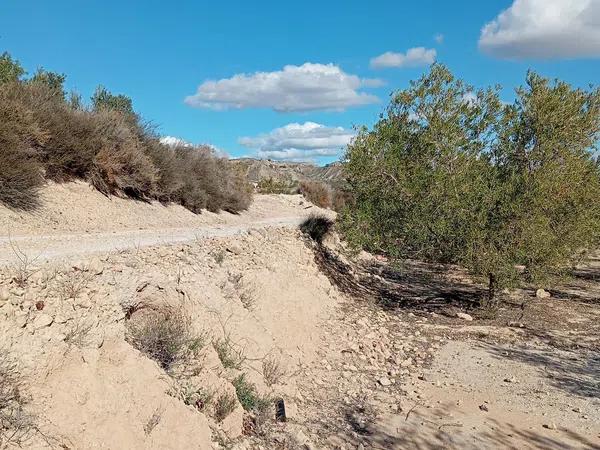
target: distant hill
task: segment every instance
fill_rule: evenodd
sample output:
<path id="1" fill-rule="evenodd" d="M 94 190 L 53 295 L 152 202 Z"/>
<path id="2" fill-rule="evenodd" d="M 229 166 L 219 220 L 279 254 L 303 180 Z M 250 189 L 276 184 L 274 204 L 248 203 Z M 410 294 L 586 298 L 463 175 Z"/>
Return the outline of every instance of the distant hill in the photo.
<path id="1" fill-rule="evenodd" d="M 335 187 L 343 187 L 345 183 L 343 172 L 343 164 L 339 162 L 332 163 L 325 166 L 318 166 L 308 163 L 300 163 L 265 160 L 261 160 L 250 158 L 241 158 L 230 161 L 233 163 L 243 167 L 248 178 L 251 182 L 256 183 L 263 179 L 271 178 L 278 181 L 297 182 L 305 180 L 320 181 Z"/>

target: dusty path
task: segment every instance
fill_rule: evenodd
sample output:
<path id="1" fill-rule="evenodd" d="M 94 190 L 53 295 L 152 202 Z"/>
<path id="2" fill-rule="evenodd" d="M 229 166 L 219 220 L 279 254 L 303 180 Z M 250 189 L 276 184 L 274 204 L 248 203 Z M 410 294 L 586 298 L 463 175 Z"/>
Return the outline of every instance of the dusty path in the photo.
<path id="1" fill-rule="evenodd" d="M 107 198 L 83 182 L 61 184 L 49 183 L 42 192 L 43 204 L 40 209 L 30 213 L 10 210 L 0 205 L 0 266 L 15 262 L 19 256 L 37 264 L 51 260 L 78 258 L 93 254 L 134 249 L 156 245 L 182 243 L 204 238 L 237 236 L 253 229 L 262 229 L 272 227 L 296 227 L 302 218 L 319 208 L 305 204 L 302 195 L 256 195 L 252 204 L 248 210 L 236 215 L 223 212 L 216 214 L 205 211 L 201 214 L 194 214 L 178 205 L 162 205 L 156 202 L 142 202 L 114 197 Z"/>
<path id="2" fill-rule="evenodd" d="M 117 231 L 96 233 L 78 233 L 43 235 L 0 236 L 0 265 L 12 264 L 19 255 L 26 257 L 35 264 L 52 260 L 77 258 L 98 253 L 104 253 L 145 247 L 155 245 L 165 245 L 186 242 L 213 237 L 224 237 L 240 235 L 251 230 L 256 230 L 280 226 L 295 227 L 302 221 L 302 216 L 274 218 L 233 225 L 208 225 L 196 227 Z"/>

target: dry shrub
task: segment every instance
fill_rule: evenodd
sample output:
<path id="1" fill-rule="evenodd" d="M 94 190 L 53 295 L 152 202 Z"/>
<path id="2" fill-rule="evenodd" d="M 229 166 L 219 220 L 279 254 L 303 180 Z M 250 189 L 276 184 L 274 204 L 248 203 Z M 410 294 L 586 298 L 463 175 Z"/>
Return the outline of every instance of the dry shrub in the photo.
<path id="1" fill-rule="evenodd" d="M 240 172 L 235 170 L 230 162 L 215 155 L 213 149 L 207 146 L 190 147 L 186 146 L 175 147 L 175 153 L 180 175 L 183 180 L 184 185 L 179 191 L 179 202 L 184 206 L 194 212 L 198 212 L 205 208 L 213 212 L 224 210 L 232 213 L 236 213 L 247 208 L 251 201 L 251 190 L 247 181 Z"/>
<path id="2" fill-rule="evenodd" d="M 9 83 L 0 87 L 0 202 L 12 208 L 25 210 L 34 208 L 39 204 L 38 191 L 43 182 L 41 166 L 35 157 L 38 150 L 47 137 L 36 123 L 32 113 L 19 100 L 12 92 L 18 84 Z"/>
<path id="3" fill-rule="evenodd" d="M 222 422 L 235 408 L 237 404 L 236 397 L 229 393 L 223 393 L 215 400 L 214 407 L 214 417 L 217 422 Z"/>
<path id="4" fill-rule="evenodd" d="M 334 211 L 339 212 L 343 211 L 346 207 L 352 207 L 354 200 L 354 196 L 350 191 L 337 189 L 332 189 L 332 198 L 331 207 Z"/>
<path id="5" fill-rule="evenodd" d="M 281 361 L 277 358 L 272 356 L 267 356 L 262 362 L 262 371 L 264 380 L 266 385 L 270 387 L 280 382 L 282 378 L 286 375 L 287 371 L 282 365 Z"/>
<path id="6" fill-rule="evenodd" d="M 309 201 L 317 206 L 324 208 L 328 208 L 332 206 L 332 192 L 330 187 L 323 183 L 315 181 L 302 181 L 299 188 L 301 194 Z"/>
<path id="7" fill-rule="evenodd" d="M 178 161 L 177 156 L 173 148 L 169 146 L 161 144 L 158 140 L 150 137 L 143 137 L 143 144 L 149 157 L 158 171 L 158 177 L 155 194 L 156 199 L 163 203 L 175 202 L 179 202 L 179 194 L 184 187 L 184 181 L 181 176 L 180 165 Z"/>
<path id="8" fill-rule="evenodd" d="M 121 193 L 137 198 L 149 198 L 155 193 L 158 179 L 158 171 L 149 156 L 145 154 L 142 142 L 131 127 L 130 122 L 122 113 L 115 111 L 103 110 L 97 114 L 97 128 L 96 132 L 104 136 L 102 145 L 94 159 L 93 180 L 95 187 L 108 194 Z"/>
<path id="9" fill-rule="evenodd" d="M 0 353 L 0 447 L 4 448 L 5 445 L 14 445 L 19 446 L 31 436 L 31 434 L 37 431 L 33 417 L 25 411 L 24 406 L 27 402 L 23 394 L 23 384 L 15 363 L 3 350 Z"/>
<path id="10" fill-rule="evenodd" d="M 50 85 L 40 82 L 16 81 L 0 84 L 0 202 L 12 208 L 32 209 L 38 206 L 38 190 L 43 182 L 43 177 L 59 182 L 80 179 L 87 180 L 105 195 L 124 195 L 140 199 L 156 199 L 162 202 L 176 202 L 196 213 L 204 209 L 216 212 L 223 210 L 234 213 L 247 209 L 251 201 L 252 191 L 244 175 L 227 160 L 216 155 L 212 148 L 207 146 L 182 146 L 174 148 L 161 144 L 151 128 L 134 113 L 105 108 L 87 110 L 79 104 L 66 102 Z"/>
<path id="11" fill-rule="evenodd" d="M 178 308 L 166 307 L 158 308 L 141 308 L 133 314 L 128 322 L 128 326 L 126 338 L 131 345 L 154 360 L 165 370 L 169 370 L 177 363 L 187 358 L 197 345 L 198 340 L 191 331 L 191 318 Z"/>

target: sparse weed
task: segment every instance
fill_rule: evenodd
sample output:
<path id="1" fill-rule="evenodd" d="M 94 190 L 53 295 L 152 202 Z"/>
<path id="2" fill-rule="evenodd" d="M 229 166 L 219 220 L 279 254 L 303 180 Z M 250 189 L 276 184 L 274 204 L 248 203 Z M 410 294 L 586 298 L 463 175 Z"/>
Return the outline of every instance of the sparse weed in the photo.
<path id="1" fill-rule="evenodd" d="M 241 374 L 233 380 L 232 384 L 235 386 L 237 398 L 245 411 L 261 411 L 266 409 L 272 401 L 266 397 L 262 397 L 257 393 L 255 385 L 249 382 L 246 378 L 246 374 Z"/>
<path id="2" fill-rule="evenodd" d="M 232 341 L 230 336 L 227 335 L 223 338 L 213 340 L 213 345 L 224 368 L 230 368 L 240 370 L 245 362 L 246 358 L 242 349 Z"/>
<path id="3" fill-rule="evenodd" d="M 225 256 L 226 252 L 222 250 L 220 250 L 213 252 L 212 255 L 214 259 L 217 264 L 222 265 L 225 259 Z"/>
<path id="4" fill-rule="evenodd" d="M 183 402 L 187 405 L 193 406 L 200 411 L 206 411 L 212 403 L 214 398 L 215 394 L 214 392 L 202 387 L 197 387 L 191 384 L 184 384 L 182 388 L 182 392 Z"/>
<path id="5" fill-rule="evenodd" d="M 82 348 L 86 346 L 88 342 L 88 337 L 90 332 L 93 328 L 93 324 L 89 324 L 75 323 L 65 335 L 64 342 L 70 346 L 72 345 L 77 347 Z"/>
<path id="6" fill-rule="evenodd" d="M 38 271 L 34 267 L 34 265 L 40 256 L 32 257 L 22 250 L 9 236 L 9 243 L 12 251 L 15 257 L 15 261 L 12 265 L 13 277 L 14 282 L 20 287 L 23 288 L 27 283 L 32 275 Z"/>
<path id="7" fill-rule="evenodd" d="M 89 273 L 86 268 L 81 269 L 74 269 L 68 272 L 64 273 L 59 290 L 59 294 L 63 300 L 70 299 L 76 299 L 87 287 L 93 278 L 93 274 Z"/>
<path id="8" fill-rule="evenodd" d="M 253 311 L 256 307 L 256 297 L 255 297 L 253 289 L 249 288 L 244 289 L 240 294 L 240 300 L 245 309 L 249 311 Z"/>
<path id="9" fill-rule="evenodd" d="M 217 397 L 214 403 L 214 417 L 217 422 L 222 422 L 235 408 L 237 404 L 236 397 L 229 393 L 223 393 Z"/>
<path id="10" fill-rule="evenodd" d="M 262 364 L 262 371 L 265 382 L 266 385 L 270 387 L 280 382 L 287 372 L 283 366 L 279 358 L 272 356 L 268 356 L 263 359 Z"/>
<path id="11" fill-rule="evenodd" d="M 147 436 L 150 435 L 154 428 L 159 424 L 162 417 L 162 410 L 159 408 L 157 408 L 144 426 L 144 431 Z"/>
<path id="12" fill-rule="evenodd" d="M 33 416 L 24 409 L 24 406 L 27 402 L 23 394 L 23 384 L 17 367 L 13 360 L 6 354 L 2 351 L 0 354 L 0 447 L 12 445 L 20 446 L 32 436 L 37 430 Z"/>

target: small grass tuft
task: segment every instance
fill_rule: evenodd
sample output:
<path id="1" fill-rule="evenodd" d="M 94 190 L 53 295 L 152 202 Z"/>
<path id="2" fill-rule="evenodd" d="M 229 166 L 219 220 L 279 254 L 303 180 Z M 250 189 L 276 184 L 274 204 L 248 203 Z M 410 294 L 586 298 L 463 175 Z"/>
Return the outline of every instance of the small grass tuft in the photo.
<path id="1" fill-rule="evenodd" d="M 267 397 L 262 397 L 257 393 L 255 385 L 248 381 L 245 374 L 241 374 L 233 380 L 232 384 L 234 385 L 238 399 L 244 410 L 260 412 L 265 410 L 271 402 Z"/>
<path id="2" fill-rule="evenodd" d="M 224 393 L 217 397 L 214 403 L 214 417 L 217 422 L 222 422 L 235 408 L 237 404 L 235 396 L 229 393 Z"/>
<path id="3" fill-rule="evenodd" d="M 213 341 L 213 345 L 224 368 L 229 368 L 239 370 L 241 369 L 246 359 L 243 350 L 233 343 L 230 336 L 226 335 L 223 339 L 217 339 Z"/>
<path id="4" fill-rule="evenodd" d="M 193 406 L 200 411 L 206 411 L 213 401 L 214 396 L 214 392 L 202 387 L 197 387 L 191 384 L 185 384 L 182 388 L 182 394 L 183 402 L 187 405 Z"/>
<path id="5" fill-rule="evenodd" d="M 262 364 L 262 369 L 263 375 L 266 385 L 270 387 L 280 382 L 282 378 L 286 375 L 286 370 L 282 366 L 281 361 L 277 358 L 272 356 L 268 356 L 263 359 Z"/>

